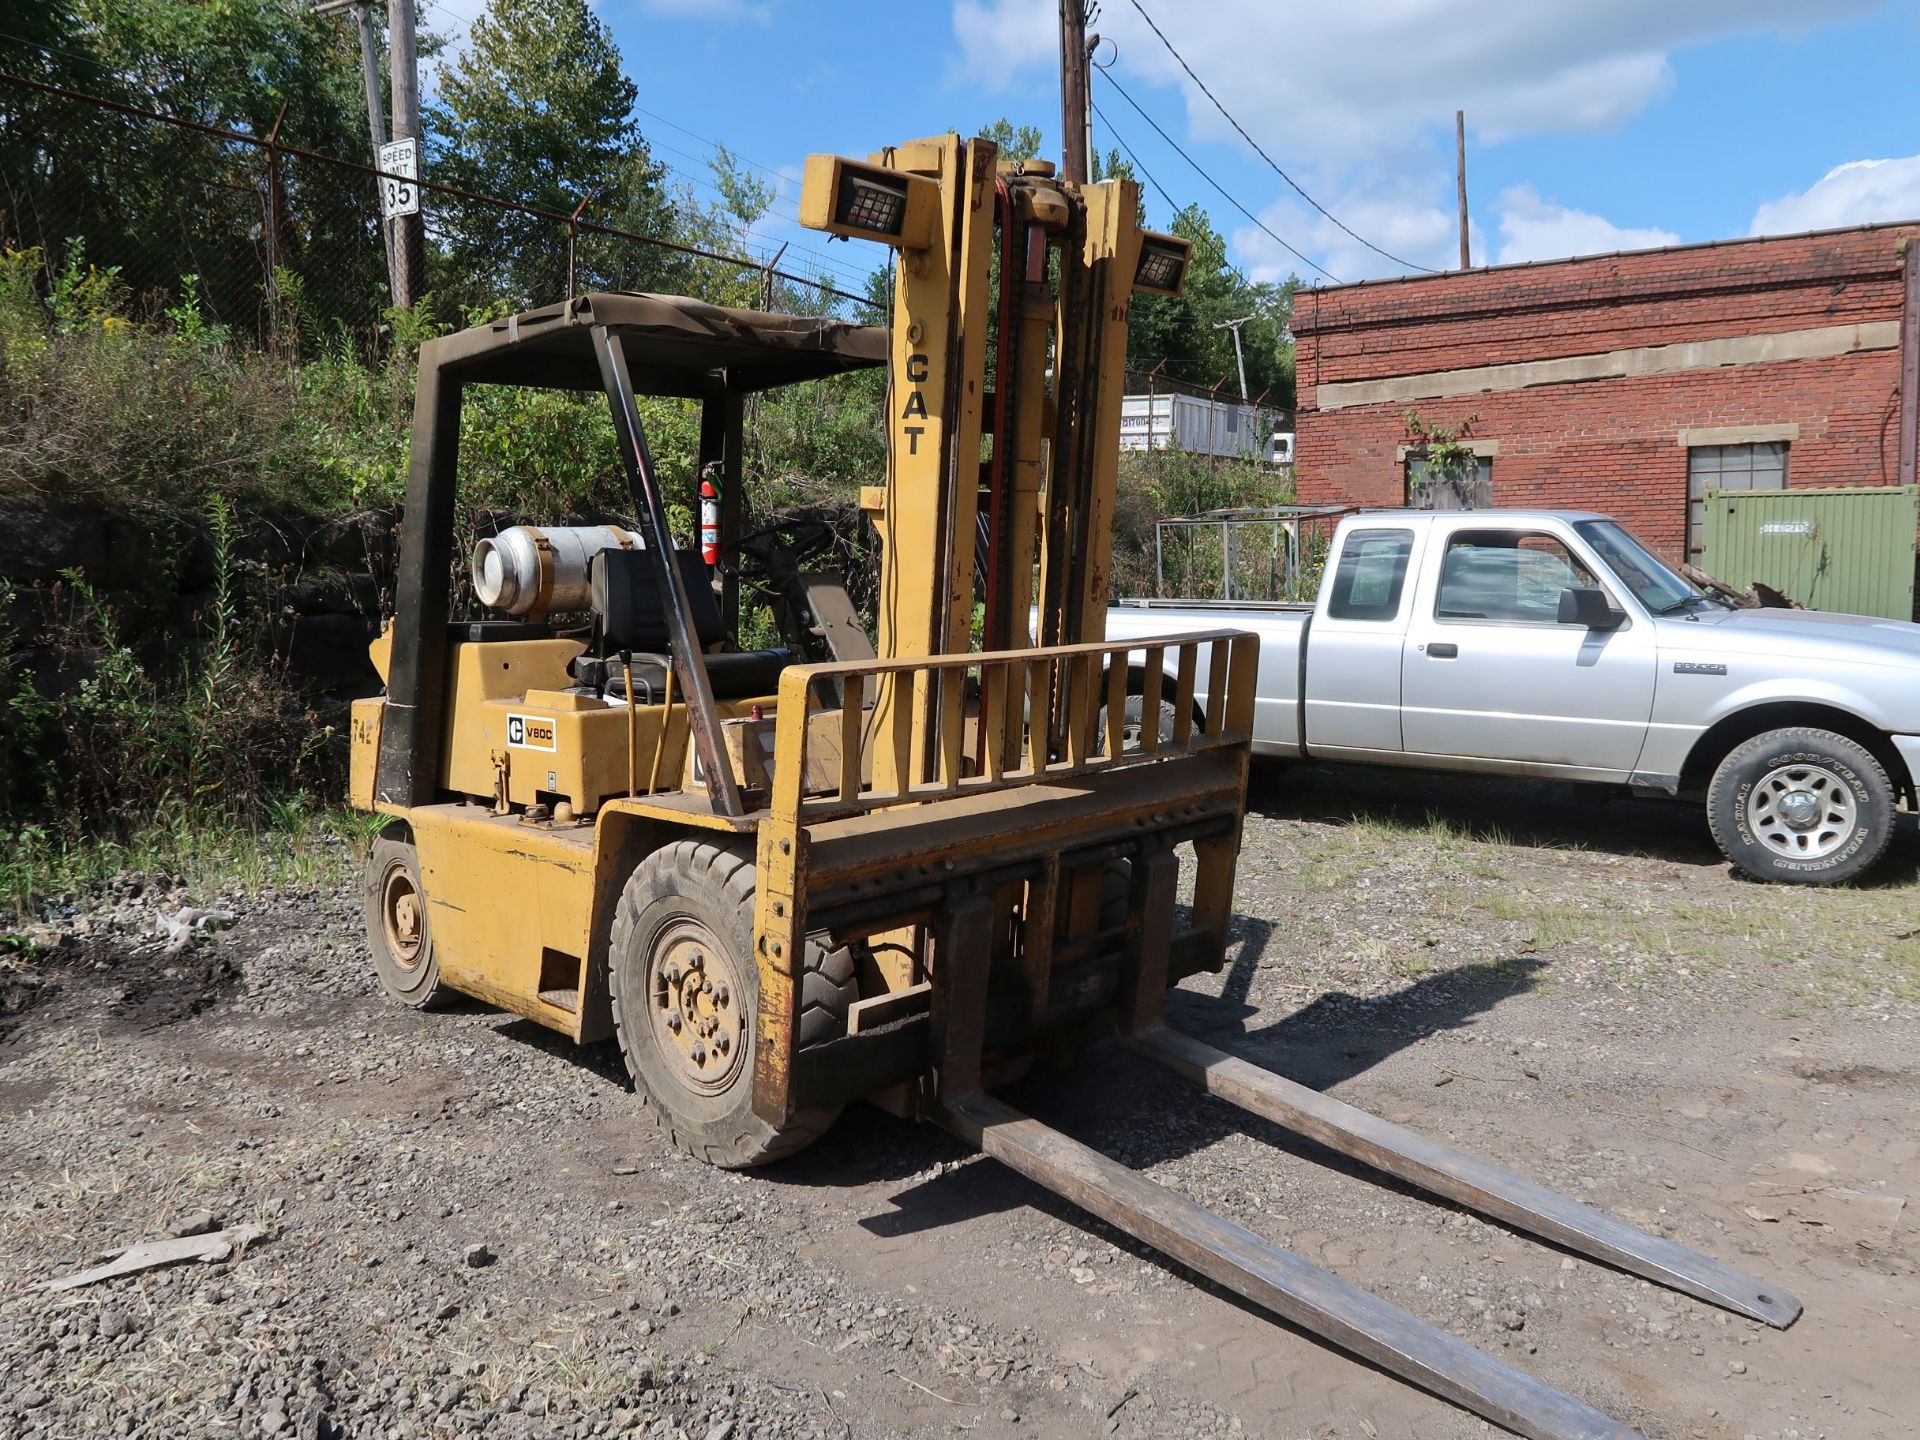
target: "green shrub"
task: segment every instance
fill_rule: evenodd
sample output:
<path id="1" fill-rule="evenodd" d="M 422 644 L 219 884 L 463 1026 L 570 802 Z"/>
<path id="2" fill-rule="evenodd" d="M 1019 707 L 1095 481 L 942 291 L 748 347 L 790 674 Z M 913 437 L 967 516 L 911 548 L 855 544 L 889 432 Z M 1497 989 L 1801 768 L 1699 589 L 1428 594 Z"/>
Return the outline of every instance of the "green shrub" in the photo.
<path id="1" fill-rule="evenodd" d="M 26 847 L 26 875 L 51 857 L 102 839 L 126 845 L 158 833 L 185 835 L 202 830 L 255 827 L 277 818 L 290 795 L 338 793 L 345 783 L 333 729 L 314 714 L 279 665 L 260 658 L 271 652 L 258 631 L 266 607 L 244 591 L 266 579 L 262 570 L 235 562 L 233 515 L 223 499 L 212 498 L 207 517 L 213 552 L 213 584 L 205 607 L 165 663 L 144 660 L 126 640 L 114 610 L 79 572 L 68 572 L 59 594 L 68 610 L 53 640 L 77 681 L 45 689 L 23 667 L 11 631 L 0 631 L 0 685 L 12 743 L 0 749 L 0 806 L 16 819 L 8 847 Z"/>
<path id="2" fill-rule="evenodd" d="M 1245 461 L 1220 461 L 1177 450 L 1123 453 L 1116 499 L 1113 570 L 1115 591 L 1122 596 L 1156 596 L 1155 521 L 1227 508 L 1276 506 L 1292 503 L 1295 497 L 1290 477 Z M 1221 564 L 1218 530 L 1192 533 L 1174 540 L 1174 551 L 1165 558 L 1170 593 L 1183 590 L 1202 595 L 1219 592 Z"/>

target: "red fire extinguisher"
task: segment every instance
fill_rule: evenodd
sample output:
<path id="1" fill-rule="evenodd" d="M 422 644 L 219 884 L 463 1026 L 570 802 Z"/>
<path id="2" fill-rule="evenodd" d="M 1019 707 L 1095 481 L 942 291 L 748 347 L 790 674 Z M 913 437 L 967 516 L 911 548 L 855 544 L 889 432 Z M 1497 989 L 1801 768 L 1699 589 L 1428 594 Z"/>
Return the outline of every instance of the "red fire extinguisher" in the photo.
<path id="1" fill-rule="evenodd" d="M 699 526 L 701 551 L 704 563 L 710 567 L 716 567 L 720 560 L 720 532 L 719 499 L 717 492 L 711 481 L 703 478 L 699 488 L 700 521 Z"/>

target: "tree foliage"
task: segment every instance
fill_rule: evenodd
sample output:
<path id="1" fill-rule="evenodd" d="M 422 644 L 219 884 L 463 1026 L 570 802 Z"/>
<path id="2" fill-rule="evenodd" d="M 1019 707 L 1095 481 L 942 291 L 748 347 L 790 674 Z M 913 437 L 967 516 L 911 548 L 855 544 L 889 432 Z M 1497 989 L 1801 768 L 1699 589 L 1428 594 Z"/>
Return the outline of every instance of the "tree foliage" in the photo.
<path id="1" fill-rule="evenodd" d="M 621 70 L 619 52 L 605 23 L 581 0 L 492 0 L 469 32 L 469 47 L 440 75 L 437 103 L 428 109 L 429 161 L 435 176 L 462 189 L 568 215 L 590 190 L 592 218 L 644 233 L 661 233 L 669 218 L 663 168 L 652 160 L 632 115 L 637 89 Z M 472 204 L 444 229 L 437 285 L 520 305 L 556 299 L 565 288 L 565 231 L 546 220 Z M 581 288 L 619 284 L 646 289 L 647 274 L 608 275 L 597 250 L 589 259 Z"/>
<path id="2" fill-rule="evenodd" d="M 1226 380 L 1223 393 L 1233 394 L 1238 384 L 1233 337 L 1221 324 L 1251 316 L 1241 330 L 1249 397 L 1257 399 L 1265 392 L 1268 405 L 1289 410 L 1294 405 L 1293 342 L 1288 327 L 1297 280 L 1277 284 L 1253 281 L 1229 260 L 1225 240 L 1199 205 L 1189 205 L 1174 216 L 1169 231 L 1190 241 L 1192 254 L 1185 287 L 1178 297 L 1136 296 L 1132 307 L 1129 340 L 1129 364 L 1140 370 L 1156 369 L 1176 380 L 1208 386 Z"/>
<path id="3" fill-rule="evenodd" d="M 0 208 L 9 240 L 40 248 L 56 271 L 66 261 L 69 240 L 80 236 L 98 262 L 112 264 L 134 296 L 175 293 L 183 273 L 201 276 L 201 300 L 222 323 L 258 330 L 273 299 L 259 284 L 262 255 L 275 251 L 288 267 L 323 269 L 332 280 L 330 299 L 347 299 L 378 283 L 383 267 L 370 185 L 292 164 L 285 169 L 271 210 L 280 218 L 277 235 L 267 234 L 266 173 L 260 150 L 15 87 L 0 87 Z M 281 0 L 231 0 L 195 4 L 169 0 L 53 0 L 10 8 L 0 38 L 0 68 L 237 132 L 265 136 L 284 113 L 280 137 L 298 146 L 357 158 L 366 152 L 366 135 L 357 54 L 340 23 Z"/>
<path id="4" fill-rule="evenodd" d="M 979 136 L 992 142 L 997 146 L 1000 158 L 1008 160 L 1029 160 L 1039 156 L 1043 145 L 1043 134 L 1038 127 L 1027 125 L 1015 126 L 1009 118 L 1002 116 L 978 132 Z"/>

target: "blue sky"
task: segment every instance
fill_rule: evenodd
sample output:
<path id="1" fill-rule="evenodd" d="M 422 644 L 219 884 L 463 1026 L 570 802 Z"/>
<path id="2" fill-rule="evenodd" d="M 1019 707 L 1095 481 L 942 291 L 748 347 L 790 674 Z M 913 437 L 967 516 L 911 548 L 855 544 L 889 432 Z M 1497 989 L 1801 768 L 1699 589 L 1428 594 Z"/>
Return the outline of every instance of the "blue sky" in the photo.
<path id="1" fill-rule="evenodd" d="M 1466 109 L 1474 262 L 1509 261 L 1920 216 L 1920 0 L 1348 0 L 1345 6 L 1290 6 L 1270 0 L 1140 0 L 1201 78 L 1296 181 L 1357 234 L 1413 265 L 1457 265 L 1452 158 L 1452 111 Z M 778 179 L 783 191 L 754 245 L 794 244 L 787 260 L 853 278 L 880 256 L 797 229 L 793 181 L 808 150 L 855 152 L 950 128 L 970 131 L 1000 116 L 1041 126 L 1058 158 L 1057 4 L 1045 0 L 598 0 L 640 93 L 642 127 L 678 178 L 705 187 L 711 142 L 722 142 Z M 1132 0 L 1102 0 L 1100 60 L 1123 89 L 1273 233 L 1308 257 L 1304 265 L 1235 209 L 1161 139 L 1101 76 L 1094 97 L 1115 128 L 1095 122 L 1096 146 L 1108 149 L 1118 134 L 1176 201 L 1200 201 L 1229 240 L 1235 260 L 1258 278 L 1368 278 L 1403 270 L 1311 209 L 1234 134 L 1146 26 Z M 423 0 L 424 23 L 458 39 L 484 0 Z M 1164 224 L 1169 206 L 1149 188 L 1149 220 Z"/>

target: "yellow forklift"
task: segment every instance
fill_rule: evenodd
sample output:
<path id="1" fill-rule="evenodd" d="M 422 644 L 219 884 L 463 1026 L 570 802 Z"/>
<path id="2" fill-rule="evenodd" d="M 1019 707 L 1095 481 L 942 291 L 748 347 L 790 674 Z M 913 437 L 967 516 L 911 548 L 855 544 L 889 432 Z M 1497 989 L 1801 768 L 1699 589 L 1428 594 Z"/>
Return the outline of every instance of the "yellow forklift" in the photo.
<path id="1" fill-rule="evenodd" d="M 595 293 L 478 326 L 422 347 L 394 619 L 373 650 L 387 693 L 354 706 L 351 801 L 392 818 L 374 845 L 364 886 L 369 942 L 382 985 L 419 1009 L 464 993 L 589 1043 L 617 1037 L 641 1102 L 681 1150 L 726 1167 L 754 1166 L 796 1152 L 859 1098 L 927 1120 L 1287 1320 L 1525 1436 L 1627 1437 L 1629 1429 L 1008 1107 L 991 1090 L 1104 1034 L 1242 1107 L 1398 1178 L 1566 1247 L 1776 1326 L 1792 1323 L 1800 1304 L 1750 1277 L 1211 1048 L 1163 1023 L 1167 986 L 1224 963 L 1244 806 L 1257 658 L 1255 637 L 1225 630 L 1108 644 L 1104 635 L 1129 305 L 1134 294 L 1177 294 L 1188 262 L 1185 242 L 1141 229 L 1132 181 L 1067 185 L 1044 164 L 999 162 L 993 144 L 946 134 L 854 159 L 811 156 L 803 185 L 803 223 L 897 252 L 889 327 L 718 308 L 678 296 Z M 872 637 L 805 528 L 742 533 L 740 470 L 745 399 L 757 392 L 870 366 L 886 368 L 887 473 L 861 496 L 882 552 Z M 635 526 L 522 526 L 482 540 L 470 560 L 477 615 L 453 614 L 455 484 L 463 390 L 495 383 L 604 393 L 632 496 Z M 708 551 L 679 549 L 636 403 L 641 394 L 699 402 L 699 479 L 717 488 Z M 774 596 L 782 647 L 738 645 L 741 574 Z"/>

